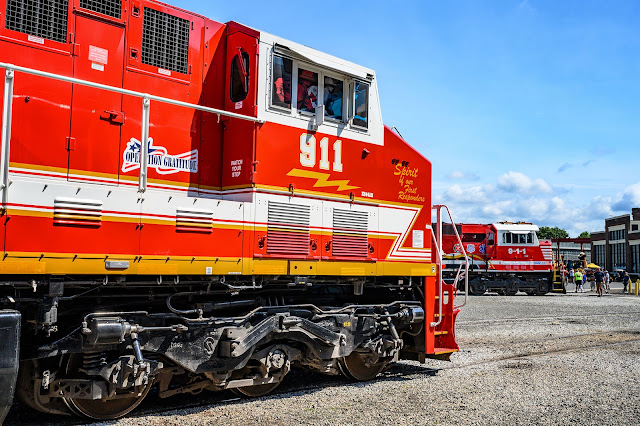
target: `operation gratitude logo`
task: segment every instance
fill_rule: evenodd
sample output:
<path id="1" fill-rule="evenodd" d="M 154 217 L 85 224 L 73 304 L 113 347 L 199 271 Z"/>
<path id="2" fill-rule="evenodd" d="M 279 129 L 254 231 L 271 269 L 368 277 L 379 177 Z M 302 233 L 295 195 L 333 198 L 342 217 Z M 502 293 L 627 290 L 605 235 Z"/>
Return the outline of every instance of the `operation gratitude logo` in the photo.
<path id="1" fill-rule="evenodd" d="M 198 149 L 175 155 L 169 155 L 166 148 L 162 146 L 154 146 L 152 137 L 148 139 L 148 150 L 149 154 L 148 161 L 148 167 L 156 169 L 157 173 L 163 175 L 174 174 L 180 172 L 198 173 Z M 137 139 L 131 138 L 126 147 L 123 153 L 123 159 L 122 172 L 126 173 L 140 168 L 141 144 Z"/>

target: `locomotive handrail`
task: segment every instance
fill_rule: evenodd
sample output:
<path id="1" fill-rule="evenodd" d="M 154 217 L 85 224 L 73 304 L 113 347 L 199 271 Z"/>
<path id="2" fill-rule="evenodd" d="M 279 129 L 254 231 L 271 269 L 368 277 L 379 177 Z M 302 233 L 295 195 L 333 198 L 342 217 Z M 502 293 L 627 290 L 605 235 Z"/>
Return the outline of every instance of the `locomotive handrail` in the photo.
<path id="1" fill-rule="evenodd" d="M 445 205 L 434 205 L 432 208 L 436 210 L 437 216 L 437 238 L 432 227 L 428 226 L 431 233 L 432 239 L 436 246 L 437 259 L 440 267 L 439 276 L 439 281 L 440 288 L 439 301 L 438 320 L 434 322 L 431 322 L 431 327 L 437 327 L 442 322 L 443 296 L 444 295 L 442 283 L 444 282 L 442 275 L 443 252 L 442 247 L 442 208 L 445 208 L 449 217 L 452 226 L 465 260 L 465 270 L 464 275 L 465 281 L 464 302 L 460 305 L 454 306 L 454 309 L 458 309 L 466 305 L 468 296 L 468 279 L 469 261 L 460 236 L 458 233 L 449 208 Z M 457 283 L 460 277 L 462 265 L 461 264 L 454 280 L 454 285 L 457 292 Z"/>
<path id="2" fill-rule="evenodd" d="M 0 61 L 0 68 L 5 68 L 5 79 L 2 116 L 3 117 L 0 162 L 0 187 L 3 191 L 2 202 L 3 207 L 7 204 L 9 156 L 11 129 L 11 123 L 14 71 L 81 85 L 132 96 L 142 98 L 143 102 L 141 140 L 141 150 L 139 184 L 139 192 L 145 192 L 147 181 L 148 143 L 143 142 L 148 140 L 149 126 L 149 112 L 151 100 L 211 113 L 221 116 L 231 117 L 262 124 L 264 120 L 253 117 L 167 98 L 159 96 L 75 78 L 6 63 Z"/>

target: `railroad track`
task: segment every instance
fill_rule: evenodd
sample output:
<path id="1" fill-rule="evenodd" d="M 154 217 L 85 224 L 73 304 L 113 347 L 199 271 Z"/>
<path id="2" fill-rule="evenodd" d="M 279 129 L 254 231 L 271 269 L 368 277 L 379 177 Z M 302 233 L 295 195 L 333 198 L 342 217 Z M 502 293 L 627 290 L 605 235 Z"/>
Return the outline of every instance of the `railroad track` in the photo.
<path id="1" fill-rule="evenodd" d="M 514 345 L 536 342 L 558 341 L 565 342 L 566 346 L 553 349 L 543 348 L 531 348 L 527 351 L 519 351 L 515 348 L 515 353 L 468 362 L 461 360 L 437 368 L 406 362 L 396 363 L 383 372 L 375 381 L 380 382 L 402 379 L 409 380 L 437 375 L 439 371 L 462 369 L 476 366 L 544 357 L 567 353 L 585 352 L 591 350 L 640 343 L 640 330 L 603 331 L 518 340 L 514 342 L 492 342 L 486 341 L 484 346 L 492 347 L 499 346 L 507 346 L 512 349 Z M 164 415 L 173 411 L 205 407 L 209 409 L 224 405 L 241 403 L 247 399 L 233 396 L 228 390 L 221 392 L 203 392 L 197 395 L 179 395 L 165 400 L 150 394 L 142 405 L 129 417 L 133 419 L 143 419 L 148 416 Z M 333 387 L 352 386 L 353 382 L 341 376 L 329 376 L 313 373 L 293 371 L 273 393 L 263 398 L 278 398 L 293 394 L 305 393 Z M 72 417 L 58 417 L 51 423 L 52 417 L 43 413 L 21 412 L 22 408 L 14 407 L 5 425 L 30 425 L 53 424 L 76 425 L 87 423 L 80 419 Z M 465 347 L 472 350 L 479 345 L 468 345 Z M 590 342 L 587 338 L 597 338 L 597 342 Z"/>

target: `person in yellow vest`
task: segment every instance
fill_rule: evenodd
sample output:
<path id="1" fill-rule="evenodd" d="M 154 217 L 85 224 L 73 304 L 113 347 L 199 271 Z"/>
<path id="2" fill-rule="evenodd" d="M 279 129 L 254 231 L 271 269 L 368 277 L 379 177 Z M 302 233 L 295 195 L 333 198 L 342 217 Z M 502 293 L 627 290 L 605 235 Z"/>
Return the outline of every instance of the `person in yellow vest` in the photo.
<path id="1" fill-rule="evenodd" d="M 579 270 L 576 270 L 574 275 L 575 279 L 576 286 L 575 291 L 577 293 L 579 288 L 580 292 L 584 292 L 583 287 L 583 276 L 582 272 L 578 269 Z"/>

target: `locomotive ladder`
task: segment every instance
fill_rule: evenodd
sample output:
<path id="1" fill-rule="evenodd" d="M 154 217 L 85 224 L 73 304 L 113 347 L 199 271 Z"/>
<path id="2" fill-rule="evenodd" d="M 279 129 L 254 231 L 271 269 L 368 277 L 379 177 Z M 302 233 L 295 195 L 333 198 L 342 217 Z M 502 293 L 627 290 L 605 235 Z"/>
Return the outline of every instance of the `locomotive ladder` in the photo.
<path id="1" fill-rule="evenodd" d="M 23 73 L 95 88 L 140 98 L 142 99 L 141 152 L 138 192 L 144 193 L 147 188 L 147 169 L 149 153 L 148 148 L 150 105 L 152 100 L 169 104 L 193 109 L 218 115 L 218 121 L 221 115 L 259 123 L 265 122 L 257 118 L 214 108 L 207 107 L 149 94 L 70 77 L 0 62 L 0 68 L 5 68 L 4 91 L 2 110 L 2 129 L 0 147 L 0 190 L 2 190 L 2 207 L 5 207 L 8 201 L 9 171 L 9 161 L 14 80 L 16 71 Z"/>
<path id="2" fill-rule="evenodd" d="M 458 232 L 450 211 L 446 205 L 433 205 L 432 209 L 436 211 L 437 221 L 436 220 L 437 232 L 435 234 L 432 225 L 427 226 L 430 232 L 433 241 L 435 245 L 435 251 L 437 255 L 436 262 L 438 270 L 437 277 L 438 310 L 435 315 L 437 320 L 430 323 L 431 327 L 436 328 L 442 323 L 443 317 L 443 307 L 444 287 L 445 283 L 443 279 L 442 272 L 443 257 L 444 255 L 442 247 L 442 210 L 445 209 L 448 216 L 457 239 L 457 241 L 461 248 L 461 252 L 464 258 L 464 264 L 461 263 L 457 271 L 453 284 L 453 290 L 457 292 L 458 282 L 463 279 L 465 283 L 464 290 L 464 300 L 462 304 L 453 306 L 452 310 L 459 309 L 467 304 L 468 294 L 468 279 L 469 261 L 460 236 Z M 462 269 L 464 265 L 464 272 Z"/>

